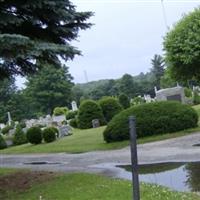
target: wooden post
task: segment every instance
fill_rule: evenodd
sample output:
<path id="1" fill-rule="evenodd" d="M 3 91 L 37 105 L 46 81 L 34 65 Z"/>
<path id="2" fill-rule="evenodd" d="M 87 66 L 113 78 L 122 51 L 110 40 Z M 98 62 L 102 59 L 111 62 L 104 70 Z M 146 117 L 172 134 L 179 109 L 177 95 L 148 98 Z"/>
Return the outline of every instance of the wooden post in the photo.
<path id="1" fill-rule="evenodd" d="M 137 147 L 137 140 L 135 123 L 136 121 L 134 116 L 130 116 L 129 119 L 129 123 L 130 139 L 131 155 L 132 173 L 133 191 L 133 200 L 140 200 L 139 182 L 138 167 Z"/>

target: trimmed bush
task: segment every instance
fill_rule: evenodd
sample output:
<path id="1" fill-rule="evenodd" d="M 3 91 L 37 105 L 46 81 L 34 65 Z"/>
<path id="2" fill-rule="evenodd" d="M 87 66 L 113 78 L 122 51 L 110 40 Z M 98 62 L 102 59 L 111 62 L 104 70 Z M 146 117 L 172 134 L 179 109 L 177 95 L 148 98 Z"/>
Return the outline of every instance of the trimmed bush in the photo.
<path id="1" fill-rule="evenodd" d="M 122 111 L 122 107 L 119 103 L 117 99 L 112 97 L 106 97 L 102 98 L 99 102 L 99 104 L 102 109 L 106 122 L 108 122 L 117 114 L 121 111 Z"/>
<path id="2" fill-rule="evenodd" d="M 78 113 L 78 111 L 69 111 L 66 115 L 66 119 L 68 120 L 72 119 L 76 117 Z"/>
<path id="3" fill-rule="evenodd" d="M 55 133 L 58 137 L 59 136 L 59 132 L 58 128 L 57 128 L 53 126 L 51 127 L 50 127 Z"/>
<path id="4" fill-rule="evenodd" d="M 105 142 L 120 141 L 129 139 L 129 132 L 128 117 L 132 115 L 136 116 L 136 126 L 137 134 L 138 138 L 157 134 L 170 133 L 190 128 L 197 126 L 198 120 L 198 116 L 195 110 L 191 107 L 187 105 L 182 104 L 178 102 L 170 101 L 165 101 L 161 102 L 157 102 L 135 106 L 123 111 L 114 117 L 110 122 L 105 130 L 103 134 Z"/>
<path id="5" fill-rule="evenodd" d="M 55 109 L 54 107 L 53 114 L 53 115 L 57 116 L 62 115 L 66 115 L 68 111 L 68 108 L 66 107 L 56 107 Z"/>
<path id="6" fill-rule="evenodd" d="M 15 131 L 13 140 L 13 144 L 15 145 L 19 145 L 27 143 L 27 139 L 25 134 L 22 130 L 21 126 L 18 124 Z"/>
<path id="7" fill-rule="evenodd" d="M 188 88 L 184 88 L 184 92 L 185 96 L 189 98 L 192 97 L 192 90 Z"/>
<path id="8" fill-rule="evenodd" d="M 26 134 L 28 142 L 30 142 L 32 144 L 40 144 L 42 141 L 42 133 L 41 128 L 37 127 L 32 127 L 28 129 Z"/>
<path id="9" fill-rule="evenodd" d="M 119 102 L 121 106 L 125 109 L 129 108 L 130 106 L 130 102 L 128 96 L 124 94 L 120 94 L 119 97 Z"/>
<path id="10" fill-rule="evenodd" d="M 105 124 L 105 120 L 103 116 L 103 113 L 101 108 L 95 101 L 91 100 L 86 100 L 82 102 L 80 106 L 77 118 L 78 122 L 78 127 L 82 129 L 92 128 L 92 120 L 95 119 L 99 119 L 101 125 Z"/>
<path id="11" fill-rule="evenodd" d="M 54 129 L 51 127 L 47 128 L 45 128 L 42 133 L 43 135 L 44 140 L 47 144 L 48 143 L 52 142 L 56 140 L 56 134 L 55 129 Z"/>
<path id="12" fill-rule="evenodd" d="M 11 131 L 12 127 L 8 125 L 6 126 L 5 127 L 1 129 L 1 133 L 5 135 L 6 134 L 9 132 L 10 129 Z"/>
<path id="13" fill-rule="evenodd" d="M 71 127 L 72 126 L 73 128 L 77 128 L 78 127 L 77 120 L 76 118 L 72 119 L 71 119 L 69 123 Z"/>
<path id="14" fill-rule="evenodd" d="M 194 91 L 193 102 L 195 105 L 200 104 L 200 97 L 198 92 L 196 91 Z"/>
<path id="15" fill-rule="evenodd" d="M 0 133 L 0 149 L 8 148 L 7 147 L 7 145 L 4 139 Z"/>
<path id="16" fill-rule="evenodd" d="M 26 123 L 23 121 L 22 121 L 19 123 L 22 129 L 25 128 L 26 128 Z"/>

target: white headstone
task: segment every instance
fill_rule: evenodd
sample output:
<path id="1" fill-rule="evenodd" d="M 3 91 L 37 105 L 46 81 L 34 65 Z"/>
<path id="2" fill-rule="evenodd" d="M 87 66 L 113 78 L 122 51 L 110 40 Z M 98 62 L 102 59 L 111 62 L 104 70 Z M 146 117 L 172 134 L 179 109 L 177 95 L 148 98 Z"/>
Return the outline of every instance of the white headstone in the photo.
<path id="1" fill-rule="evenodd" d="M 72 101 L 71 103 L 72 107 L 72 111 L 77 111 L 78 109 L 76 101 Z"/>
<path id="2" fill-rule="evenodd" d="M 6 113 L 8 114 L 8 125 L 11 126 L 11 121 L 12 123 L 10 112 Z"/>

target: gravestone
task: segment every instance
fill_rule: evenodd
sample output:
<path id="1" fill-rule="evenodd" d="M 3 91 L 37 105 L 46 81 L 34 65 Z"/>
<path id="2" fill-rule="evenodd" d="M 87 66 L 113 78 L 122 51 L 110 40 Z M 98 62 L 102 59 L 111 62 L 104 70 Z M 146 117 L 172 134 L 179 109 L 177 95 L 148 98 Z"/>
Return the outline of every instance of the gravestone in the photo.
<path id="1" fill-rule="evenodd" d="M 78 109 L 76 101 L 72 101 L 71 103 L 72 109 L 72 111 L 77 111 Z"/>
<path id="2" fill-rule="evenodd" d="M 66 120 L 66 119 L 65 115 L 61 115 L 57 116 L 53 116 L 53 122 L 57 122 L 58 124 L 62 124 L 62 122 Z"/>
<path id="3" fill-rule="evenodd" d="M 100 124 L 99 119 L 93 119 L 92 122 L 92 127 L 95 128 L 100 127 Z"/>
<path id="4" fill-rule="evenodd" d="M 178 86 L 176 87 L 163 89 L 156 91 L 156 100 L 159 101 L 168 101 L 172 100 L 174 101 L 178 101 L 182 103 L 186 103 L 186 97 L 185 99 L 184 88 L 179 86 Z"/>
<path id="5" fill-rule="evenodd" d="M 62 137 L 67 136 L 72 134 L 71 130 L 72 132 L 72 130 L 70 126 L 68 125 L 65 125 L 58 127 L 59 133 L 59 137 Z"/>
<path id="6" fill-rule="evenodd" d="M 12 121 L 10 112 L 6 113 L 8 114 L 8 125 L 11 126 Z"/>

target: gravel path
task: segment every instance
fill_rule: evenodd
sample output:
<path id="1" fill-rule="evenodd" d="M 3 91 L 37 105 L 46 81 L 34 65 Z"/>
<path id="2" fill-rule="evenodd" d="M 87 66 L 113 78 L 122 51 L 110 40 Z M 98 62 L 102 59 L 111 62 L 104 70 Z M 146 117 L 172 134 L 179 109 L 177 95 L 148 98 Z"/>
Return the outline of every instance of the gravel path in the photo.
<path id="1" fill-rule="evenodd" d="M 119 174 L 119 170 L 113 167 L 116 165 L 130 163 L 130 151 L 129 147 L 127 147 L 119 150 L 100 151 L 77 154 L 56 153 L 54 154 L 32 154 L 10 155 L 0 155 L 0 167 L 27 168 L 35 170 L 48 170 L 52 171 L 73 172 L 82 172 L 101 173 L 113 176 L 117 173 Z M 163 162 L 194 161 L 200 161 L 200 146 L 192 146 L 194 145 L 200 143 L 200 133 L 190 134 L 190 135 L 172 139 L 165 140 L 161 141 L 138 145 L 138 152 L 139 164 L 143 164 Z M 48 164 L 27 164 L 32 162 L 48 162 Z"/>

